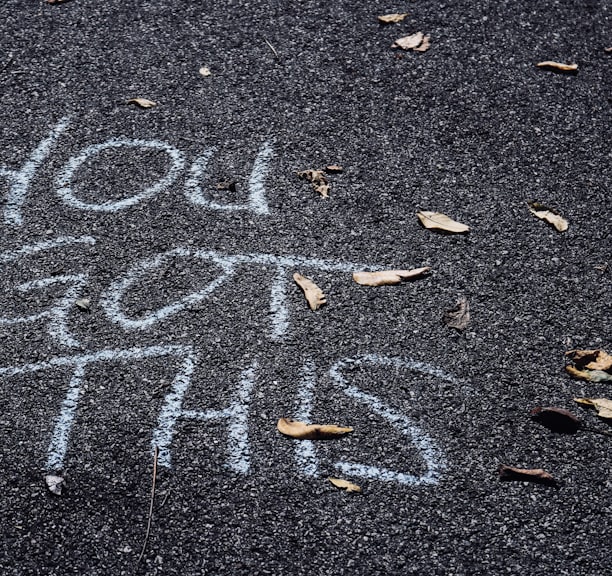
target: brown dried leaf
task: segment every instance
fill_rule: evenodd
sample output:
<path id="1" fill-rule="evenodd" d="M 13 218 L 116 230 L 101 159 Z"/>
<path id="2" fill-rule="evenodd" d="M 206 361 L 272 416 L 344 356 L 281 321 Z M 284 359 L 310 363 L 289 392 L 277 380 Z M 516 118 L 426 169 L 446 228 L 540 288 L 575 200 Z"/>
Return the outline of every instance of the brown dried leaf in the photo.
<path id="1" fill-rule="evenodd" d="M 333 439 L 348 434 L 354 430 L 350 427 L 342 427 L 335 425 L 308 424 L 287 418 L 278 419 L 277 428 L 282 434 L 296 439 L 305 440 L 312 440 Z"/>
<path id="2" fill-rule="evenodd" d="M 227 191 L 236 192 L 237 188 L 238 181 L 234 179 L 227 180 L 221 181 L 215 184 L 215 189 L 222 191 Z"/>
<path id="3" fill-rule="evenodd" d="M 413 50 L 420 46 L 424 40 L 424 34 L 421 32 L 416 32 L 416 33 L 398 39 L 390 46 L 393 48 L 399 48 L 403 50 Z"/>
<path id="4" fill-rule="evenodd" d="M 315 191 L 325 198 L 329 197 L 330 186 L 326 178 L 323 170 L 316 170 L 311 169 L 303 171 L 297 173 L 298 177 L 305 179 L 311 183 Z"/>
<path id="5" fill-rule="evenodd" d="M 430 48 L 431 44 L 430 37 L 428 34 L 423 37 L 423 41 L 421 45 L 413 49 L 416 52 L 424 52 L 428 50 Z"/>
<path id="6" fill-rule="evenodd" d="M 464 233 L 470 230 L 469 226 L 463 224 L 453 220 L 444 214 L 436 212 L 426 211 L 418 211 L 417 215 L 420 221 L 425 228 L 444 231 L 452 233 Z"/>
<path id="7" fill-rule="evenodd" d="M 330 165 L 325 167 L 325 172 L 330 174 L 343 172 L 343 167 L 339 165 Z"/>
<path id="8" fill-rule="evenodd" d="M 524 469 L 512 467 L 502 464 L 500 464 L 498 471 L 500 480 L 505 481 L 528 481 L 546 484 L 556 484 L 556 481 L 553 476 L 541 469 Z"/>
<path id="9" fill-rule="evenodd" d="M 134 104 L 141 108 L 145 108 L 145 109 L 153 107 L 157 105 L 156 102 L 143 98 L 132 98 L 127 101 L 127 104 Z"/>
<path id="10" fill-rule="evenodd" d="M 444 316 L 444 320 L 447 325 L 460 331 L 466 328 L 470 320 L 469 304 L 466 297 L 461 297 L 454 308 L 445 312 Z"/>
<path id="11" fill-rule="evenodd" d="M 553 407 L 537 407 L 530 411 L 530 416 L 536 421 L 554 432 L 567 433 L 576 433 L 582 422 L 572 413 L 565 409 Z"/>
<path id="12" fill-rule="evenodd" d="M 544 220 L 554 226 L 557 231 L 562 232 L 567 231 L 569 224 L 564 218 L 554 211 L 537 202 L 528 202 L 530 212 L 540 219 Z"/>
<path id="13" fill-rule="evenodd" d="M 410 270 L 389 270 L 374 272 L 355 272 L 352 276 L 354 281 L 361 285 L 371 286 L 392 285 L 398 284 L 404 280 L 413 279 L 421 276 L 430 270 L 430 267 L 424 267 Z"/>
<path id="14" fill-rule="evenodd" d="M 408 13 L 393 13 L 391 14 L 382 15 L 377 17 L 379 22 L 383 24 L 397 23 L 403 21 L 408 15 Z"/>
<path id="15" fill-rule="evenodd" d="M 594 349 L 592 350 L 573 350 L 566 352 L 566 356 L 570 357 L 578 369 L 582 369 L 612 371 L 612 355 L 601 349 Z"/>
<path id="16" fill-rule="evenodd" d="M 361 493 L 361 487 L 346 480 L 330 477 L 328 479 L 333 485 L 350 493 Z"/>
<path id="17" fill-rule="evenodd" d="M 59 476 L 53 475 L 45 475 L 45 482 L 50 492 L 56 495 L 61 495 L 62 489 L 64 482 L 64 478 Z"/>
<path id="18" fill-rule="evenodd" d="M 612 419 L 612 400 L 604 398 L 574 398 L 574 401 L 578 403 L 591 406 L 597 409 L 598 412 L 597 415 L 602 418 L 607 419 Z"/>
<path id="19" fill-rule="evenodd" d="M 314 282 L 298 273 L 294 273 L 293 278 L 303 291 L 310 307 L 314 311 L 319 309 L 322 305 L 326 304 L 326 297 L 319 287 Z"/>
<path id="20" fill-rule="evenodd" d="M 536 64 L 537 67 L 563 72 L 575 72 L 579 69 L 577 64 L 568 64 L 560 63 L 553 61 L 543 61 Z"/>

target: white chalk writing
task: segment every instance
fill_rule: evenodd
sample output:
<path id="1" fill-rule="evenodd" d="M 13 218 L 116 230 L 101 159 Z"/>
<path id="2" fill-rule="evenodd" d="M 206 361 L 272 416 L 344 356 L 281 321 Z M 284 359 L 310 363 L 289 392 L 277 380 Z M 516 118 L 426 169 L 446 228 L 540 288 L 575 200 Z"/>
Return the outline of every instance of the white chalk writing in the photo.
<path id="1" fill-rule="evenodd" d="M 67 324 L 69 312 L 87 282 L 87 276 L 83 274 L 72 274 L 41 278 L 22 283 L 15 287 L 18 292 L 28 292 L 34 290 L 42 290 L 57 284 L 67 284 L 63 297 L 58 299 L 56 304 L 41 312 L 21 317 L 0 317 L 0 326 L 5 325 L 28 324 L 44 319 L 48 319 L 48 332 L 50 336 L 66 347 L 77 347 L 79 343 L 69 330 Z M 33 255 L 40 252 L 68 246 L 75 244 L 84 244 L 91 245 L 95 244 L 95 239 L 89 236 L 82 236 L 78 237 L 61 237 L 23 246 L 15 250 L 0 253 L 0 263 L 7 263 L 19 260 L 23 257 Z"/>
<path id="2" fill-rule="evenodd" d="M 53 146 L 60 136 L 66 129 L 70 122 L 70 117 L 63 117 L 52 129 L 48 137 L 42 140 L 38 146 L 19 170 L 12 170 L 0 165 L 0 175 L 6 178 L 9 184 L 9 188 L 4 209 L 4 222 L 11 225 L 21 225 L 23 220 L 21 212 L 21 209 L 36 171 L 48 156 Z"/>
<path id="3" fill-rule="evenodd" d="M 269 334 L 272 339 L 280 339 L 286 333 L 289 323 L 289 313 L 286 293 L 291 271 L 298 269 L 312 269 L 347 273 L 363 269 L 377 270 L 381 267 L 366 264 L 346 263 L 306 258 L 299 256 L 278 256 L 271 254 L 248 254 L 228 255 L 206 250 L 180 247 L 141 261 L 131 268 L 126 275 L 113 283 L 103 297 L 102 304 L 109 318 L 127 330 L 136 329 L 144 329 L 206 299 L 219 287 L 234 275 L 236 266 L 252 264 L 275 267 L 275 273 L 272 283 L 270 297 L 271 328 Z M 128 290 L 152 272 L 173 259 L 191 257 L 216 264 L 221 269 L 220 274 L 203 288 L 159 309 L 140 319 L 129 318 L 124 312 L 121 302 Z"/>
<path id="4" fill-rule="evenodd" d="M 105 212 L 115 212 L 129 207 L 151 198 L 167 188 L 174 182 L 182 170 L 185 162 L 181 151 L 166 143 L 154 140 L 149 141 L 136 139 L 116 138 L 103 143 L 90 146 L 77 155 L 69 159 L 56 178 L 57 193 L 67 205 L 78 209 Z M 145 148 L 161 150 L 167 153 L 171 160 L 171 164 L 166 175 L 150 186 L 130 197 L 115 201 L 105 201 L 101 203 L 87 203 L 77 198 L 71 186 L 71 182 L 78 168 L 89 158 L 107 149 L 120 147 Z"/>
<path id="5" fill-rule="evenodd" d="M 201 421 L 228 420 L 228 467 L 237 473 L 248 473 L 250 466 L 248 431 L 248 412 L 251 392 L 255 382 L 255 370 L 257 366 L 256 362 L 243 372 L 236 398 L 227 408 L 220 410 L 209 410 L 205 411 L 187 410 L 182 409 L 184 396 L 190 386 L 190 378 L 193 366 L 186 367 L 181 378 L 176 378 L 171 390 L 165 398 L 164 403 L 152 441 L 153 447 L 158 446 L 160 462 L 163 466 L 170 466 L 170 448 L 176 423 L 180 419 Z"/>
<path id="6" fill-rule="evenodd" d="M 368 365 L 401 368 L 439 377 L 450 382 L 456 382 L 456 378 L 436 367 L 409 359 L 384 357 L 373 354 L 355 358 L 346 358 L 335 363 L 330 369 L 329 374 L 346 396 L 359 402 L 390 423 L 399 433 L 408 438 L 424 460 L 427 470 L 425 474 L 418 476 L 365 464 L 340 461 L 335 464 L 336 468 L 346 475 L 395 482 L 408 485 L 429 485 L 437 483 L 441 473 L 446 467 L 441 451 L 436 447 L 432 439 L 419 427 L 414 424 L 407 416 L 385 404 L 378 398 L 361 390 L 347 382 L 343 372 L 347 367 Z"/>
<path id="7" fill-rule="evenodd" d="M 172 385 L 172 390 L 176 393 L 182 392 L 180 399 L 189 386 L 191 376 L 197 357 L 190 346 L 168 345 L 164 346 L 138 347 L 127 349 L 108 349 L 96 352 L 70 356 L 55 357 L 47 361 L 14 367 L 0 367 L 0 376 L 6 377 L 66 367 L 73 367 L 74 371 L 54 429 L 48 450 L 47 464 L 49 468 L 57 470 L 63 467 L 72 427 L 74 422 L 86 367 L 94 362 L 122 362 L 143 360 L 149 358 L 170 356 L 182 358 L 182 363 Z M 160 466 L 170 466 L 169 442 L 172 438 L 172 429 L 166 430 L 162 427 L 175 423 L 167 419 L 162 411 L 159 430 L 154 434 L 155 441 L 160 443 Z M 166 399 L 166 406 L 172 403 L 171 397 Z"/>
<path id="8" fill-rule="evenodd" d="M 266 198 L 264 184 L 265 179 L 269 166 L 269 162 L 273 155 L 273 151 L 270 143 L 266 142 L 260 150 L 255 160 L 249 183 L 249 194 L 247 203 L 232 203 L 222 204 L 208 199 L 202 190 L 201 183 L 206 175 L 206 168 L 210 160 L 216 152 L 216 148 L 207 149 L 203 154 L 194 161 L 190 169 L 190 174 L 185 184 L 185 195 L 191 203 L 217 210 L 235 211 L 240 210 L 249 210 L 258 215 L 265 215 L 269 213 L 269 209 Z"/>

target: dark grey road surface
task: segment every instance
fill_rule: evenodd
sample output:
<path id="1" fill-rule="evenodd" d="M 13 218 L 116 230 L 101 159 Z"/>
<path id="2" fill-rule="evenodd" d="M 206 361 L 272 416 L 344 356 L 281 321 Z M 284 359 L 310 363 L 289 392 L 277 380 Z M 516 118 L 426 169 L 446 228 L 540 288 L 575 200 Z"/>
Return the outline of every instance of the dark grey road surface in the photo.
<path id="1" fill-rule="evenodd" d="M 558 435 L 529 420 L 528 411 L 538 405 L 570 408 L 592 428 L 611 430 L 573 397 L 611 397 L 610 384 L 573 381 L 564 372 L 564 352 L 574 348 L 612 348 L 610 80 L 611 4 L 597 1 L 364 3 L 343 1 L 134 2 L 75 0 L 55 5 L 9 0 L 0 5 L 0 205 L 2 288 L 0 299 L 0 572 L 4 575 L 238 575 L 601 575 L 610 574 L 611 438 L 589 432 Z M 312 444 L 297 443 L 275 431 L 281 415 L 354 426 L 351 437 Z M 431 266 L 430 276 L 397 286 L 366 288 L 351 282 L 352 270 Z M 559 486 L 498 482 L 499 463 L 548 470 Z M 420 227 L 417 210 L 440 211 L 472 227 L 468 235 L 443 235 Z M 340 164 L 345 171 L 330 176 L 330 199 L 320 198 L 296 171 Z M 327 293 L 327 305 L 312 313 L 291 277 L 295 271 L 307 275 Z M 471 322 L 461 334 L 445 326 L 441 316 L 463 295 L 470 302 Z M 527 200 L 536 200 L 558 210 L 570 223 L 562 234 L 529 213 Z M 393 40 L 419 30 L 431 36 L 431 50 L 419 53 L 391 50 Z M 138 565 L 149 513 L 154 445 L 159 448 L 153 515 L 146 550 Z M 535 67 L 542 60 L 578 63 L 578 74 L 561 74 Z M 362 494 L 341 493 L 326 477 L 343 477 L 362 486 Z M 50 494 L 43 478 L 50 473 L 65 478 L 62 496 Z M 402 23 L 381 27 L 377 14 L 410 12 Z M 158 103 L 148 110 L 125 103 L 138 96 Z M 90 299 L 89 312 L 73 304 L 78 298 Z"/>

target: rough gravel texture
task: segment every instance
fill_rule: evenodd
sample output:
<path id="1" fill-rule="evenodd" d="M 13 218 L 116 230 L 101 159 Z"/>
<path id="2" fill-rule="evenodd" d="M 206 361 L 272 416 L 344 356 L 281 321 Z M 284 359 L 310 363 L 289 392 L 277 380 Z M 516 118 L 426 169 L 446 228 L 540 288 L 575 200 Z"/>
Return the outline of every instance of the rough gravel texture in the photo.
<path id="1" fill-rule="evenodd" d="M 228 408 L 245 369 L 256 365 L 247 419 L 250 466 L 245 474 L 231 468 L 228 420 L 179 419 L 171 446 L 172 468 L 159 467 L 153 519 L 147 549 L 138 566 L 150 502 L 153 434 L 181 360 L 170 356 L 87 364 L 61 469 L 67 485 L 59 498 L 45 489 L 49 450 L 74 370 L 68 365 L 0 376 L 0 572 L 5 575 L 254 575 L 545 575 L 600 576 L 609 572 L 611 438 L 584 431 L 571 435 L 555 434 L 529 419 L 529 410 L 542 405 L 572 409 L 592 428 L 611 430 L 572 397 L 610 397 L 610 383 L 577 382 L 564 373 L 564 352 L 573 348 L 612 348 L 610 98 L 612 14 L 609 3 L 592 0 L 492 2 L 430 1 L 402 3 L 255 0 L 227 2 L 78 0 L 55 4 L 7 0 L 0 5 L 0 164 L 1 254 L 60 237 L 92 236 L 96 243 L 69 245 L 0 261 L 0 368 L 17 367 L 102 351 L 172 345 L 191 346 L 198 359 L 182 407 L 192 412 Z M 234 276 L 205 298 L 141 330 L 121 327 L 103 305 L 110 289 L 140 261 L 181 246 L 187 250 L 150 271 L 127 290 L 121 304 L 125 317 L 137 320 L 208 285 L 220 274 L 217 265 L 193 256 L 197 248 L 226 255 L 259 253 L 399 268 L 431 266 L 430 276 L 396 286 L 373 288 L 355 285 L 349 274 L 305 266 L 286 269 L 288 326 L 284 338 L 271 338 L 270 293 L 278 273 L 275 263 L 239 265 Z M 68 162 L 90 146 L 120 137 L 167 143 L 182 152 L 185 164 L 172 183 L 151 197 L 113 213 L 69 205 L 58 193 Z M 164 150 L 123 146 L 93 154 L 75 170 L 69 183 L 80 202 L 94 206 L 132 197 L 166 176 L 172 161 Z M 354 385 L 406 419 L 434 448 L 439 474 L 429 484 L 411 485 L 384 478 L 347 477 L 363 487 L 363 494 L 344 494 L 326 481 L 340 459 L 421 477 L 429 472 L 419 440 L 400 433 L 389 420 L 343 392 Z M 354 426 L 351 437 L 316 445 L 319 467 L 313 477 L 295 462 L 295 443 L 276 432 L 276 418 L 297 415 L 305 365 L 315 386 L 311 420 Z M 201 186 L 219 204 L 245 201 L 254 160 L 266 141 L 274 152 L 264 179 L 269 215 L 196 206 L 184 195 L 193 161 L 214 147 Z M 8 170 L 16 170 L 67 115 L 69 124 L 32 175 L 19 224 L 7 222 Z M 69 306 L 65 325 L 79 345 L 62 343 L 47 316 L 12 325 L 5 319 L 34 316 L 57 304 L 67 291 L 57 276 L 87 275 L 77 294 L 92 300 L 89 313 Z M 369 355 L 425 363 L 455 377 L 453 381 L 414 369 L 362 363 L 344 369 L 345 389 L 329 373 L 335 362 Z M 498 464 L 545 469 L 559 480 L 558 487 L 497 480 Z M 440 211 L 472 227 L 467 235 L 445 235 L 423 229 L 414 214 L 419 210 Z M 330 176 L 330 198 L 322 199 L 295 172 L 339 163 L 345 171 Z M 315 281 L 327 295 L 328 305 L 312 313 L 290 275 L 297 270 Z M 448 328 L 441 319 L 462 295 L 469 300 L 472 321 L 462 333 Z M 562 234 L 529 213 L 529 199 L 557 209 L 571 224 Z M 431 50 L 419 53 L 391 50 L 393 40 L 420 30 L 431 35 Z M 578 63 L 578 74 L 560 74 L 535 67 L 542 59 Z M 378 25 L 377 14 L 409 11 L 401 24 Z M 147 111 L 124 103 L 137 96 L 159 104 Z M 19 285 L 40 278 L 57 278 L 45 287 L 18 290 Z M 235 190 L 218 190 L 214 183 L 236 180 Z"/>

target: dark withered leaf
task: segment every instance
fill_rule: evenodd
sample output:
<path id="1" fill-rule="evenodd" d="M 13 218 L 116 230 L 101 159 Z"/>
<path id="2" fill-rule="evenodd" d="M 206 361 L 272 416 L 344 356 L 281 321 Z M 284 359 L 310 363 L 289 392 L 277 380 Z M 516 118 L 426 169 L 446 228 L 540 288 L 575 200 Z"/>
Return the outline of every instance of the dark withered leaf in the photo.
<path id="1" fill-rule="evenodd" d="M 464 330 L 467 326 L 470 320 L 469 304 L 466 297 L 461 297 L 454 308 L 445 312 L 444 317 L 445 323 L 450 327 L 460 331 Z"/>
<path id="2" fill-rule="evenodd" d="M 552 431 L 561 433 L 572 434 L 577 432 L 581 425 L 581 421 L 572 413 L 565 409 L 554 407 L 537 407 L 530 411 L 530 416 L 536 421 Z"/>

